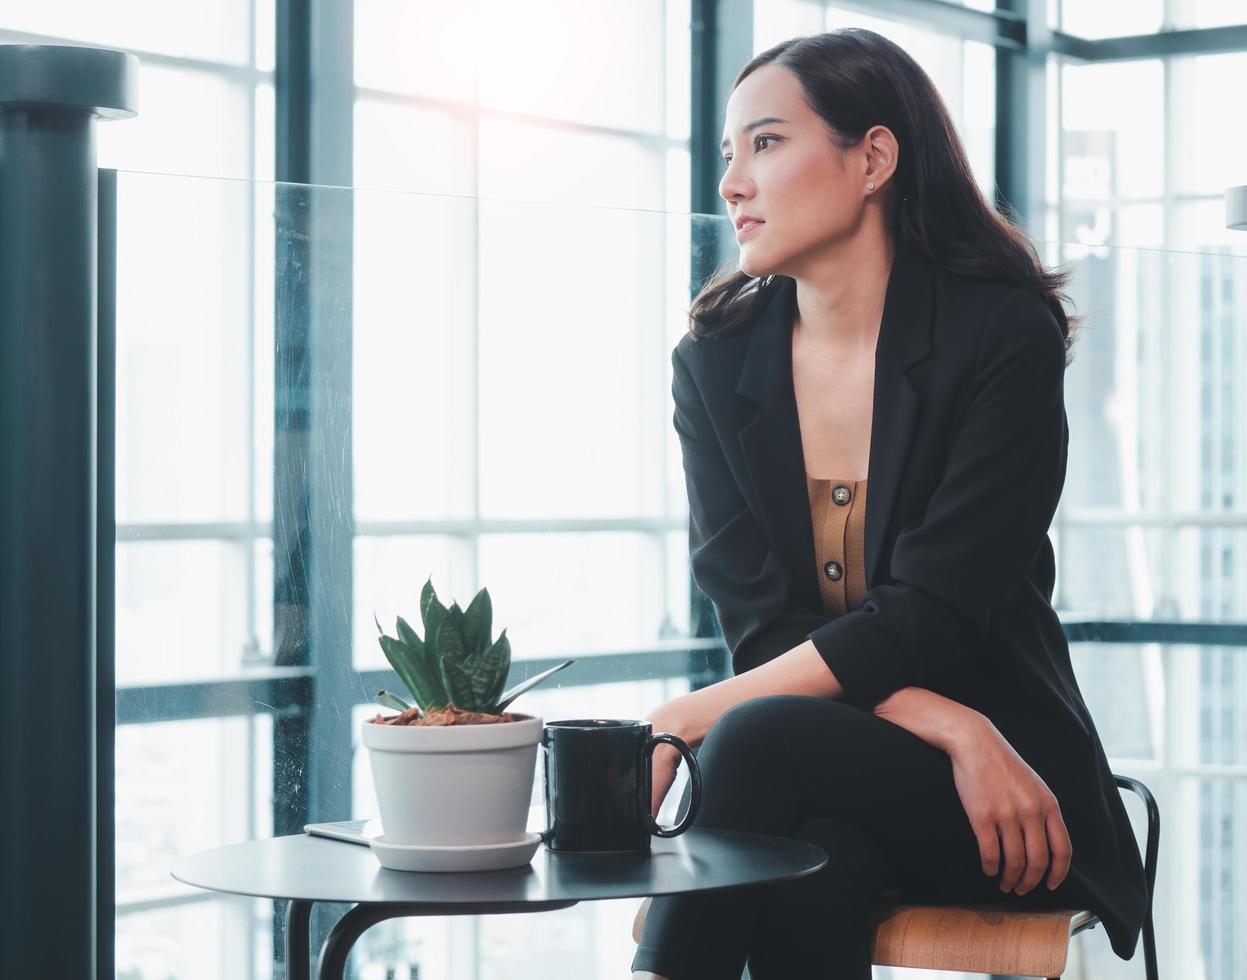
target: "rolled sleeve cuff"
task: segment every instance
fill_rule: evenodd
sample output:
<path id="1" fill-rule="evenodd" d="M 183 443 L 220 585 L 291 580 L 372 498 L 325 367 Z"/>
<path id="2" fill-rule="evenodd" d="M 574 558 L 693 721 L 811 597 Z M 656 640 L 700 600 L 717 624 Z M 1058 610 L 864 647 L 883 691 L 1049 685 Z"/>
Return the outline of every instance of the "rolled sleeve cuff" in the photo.
<path id="1" fill-rule="evenodd" d="M 911 673 L 899 638 L 876 608 L 872 606 L 841 615 L 812 632 L 807 636 L 845 691 L 841 700 L 871 712 L 877 704 L 893 692 L 910 684 Z"/>

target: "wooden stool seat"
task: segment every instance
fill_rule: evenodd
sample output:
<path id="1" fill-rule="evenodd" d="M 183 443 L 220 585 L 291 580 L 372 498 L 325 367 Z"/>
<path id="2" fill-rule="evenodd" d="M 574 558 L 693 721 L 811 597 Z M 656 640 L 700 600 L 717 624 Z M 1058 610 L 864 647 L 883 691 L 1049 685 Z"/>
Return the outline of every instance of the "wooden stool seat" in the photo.
<path id="1" fill-rule="evenodd" d="M 871 962 L 877 965 L 1046 978 L 1060 977 L 1065 968 L 1071 936 L 1100 921 L 1091 911 L 1077 909 L 1016 911 L 990 905 L 896 905 L 877 908 Z"/>
<path id="2" fill-rule="evenodd" d="M 874 965 L 1050 978 L 1060 977 L 1065 968 L 1071 936 L 1100 921 L 1092 912 L 1081 910 L 1006 911 L 993 905 L 885 905 L 876 910 L 871 961 Z M 647 896 L 638 910 L 632 930 L 634 942 L 640 943 L 645 917 L 653 899 Z"/>

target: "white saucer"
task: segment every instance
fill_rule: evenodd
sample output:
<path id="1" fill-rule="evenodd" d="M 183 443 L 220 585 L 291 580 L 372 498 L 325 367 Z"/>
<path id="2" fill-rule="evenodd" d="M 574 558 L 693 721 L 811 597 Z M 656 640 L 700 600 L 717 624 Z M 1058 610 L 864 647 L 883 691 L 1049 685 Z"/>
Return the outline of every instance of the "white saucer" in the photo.
<path id="1" fill-rule="evenodd" d="M 402 871 L 441 872 L 495 870 L 523 866 L 530 863 L 541 841 L 541 833 L 529 831 L 522 840 L 482 845 L 444 846 L 430 846 L 388 843 L 383 834 L 369 837 L 369 845 L 382 867 Z"/>

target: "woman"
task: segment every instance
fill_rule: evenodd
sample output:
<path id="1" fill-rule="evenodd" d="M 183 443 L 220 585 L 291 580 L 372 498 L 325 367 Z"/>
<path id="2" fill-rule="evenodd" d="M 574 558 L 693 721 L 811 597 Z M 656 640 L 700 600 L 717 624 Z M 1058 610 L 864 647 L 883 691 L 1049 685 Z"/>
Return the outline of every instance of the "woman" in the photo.
<path id="1" fill-rule="evenodd" d="M 828 852 L 828 864 L 810 876 L 772 886 L 654 897 L 632 966 L 634 979 L 737 980 L 748 961 L 752 978 L 870 978 L 871 909 L 885 892 L 918 900 L 1090 909 L 1099 915 L 1116 955 L 1128 960 L 1136 944 L 1147 900 L 1143 863 L 1098 736 L 1074 676 L 1063 631 L 1050 603 L 1056 570 L 1047 533 L 1064 482 L 1068 436 L 1062 389 L 1072 330 L 1057 293 L 1069 274 L 1045 272 L 1029 239 L 981 197 L 944 104 L 927 75 L 901 48 L 869 30 L 845 29 L 784 42 L 758 55 L 738 74 L 727 104 L 721 194 L 738 229 L 740 271 L 710 283 L 692 304 L 693 331 L 673 350 L 675 417 L 688 485 L 692 575 L 712 602 L 731 652 L 735 677 L 661 705 L 649 720 L 698 747 L 704 794 L 695 824 L 810 839 Z M 654 815 L 674 781 L 679 753 L 664 745 L 655 756 Z"/>

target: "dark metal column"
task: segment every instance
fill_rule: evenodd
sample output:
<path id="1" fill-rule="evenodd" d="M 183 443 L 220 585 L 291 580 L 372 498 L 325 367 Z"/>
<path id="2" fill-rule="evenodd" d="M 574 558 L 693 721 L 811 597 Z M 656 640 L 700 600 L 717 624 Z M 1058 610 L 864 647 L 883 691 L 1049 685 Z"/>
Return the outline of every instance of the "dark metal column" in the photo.
<path id="1" fill-rule="evenodd" d="M 726 104 L 734 78 L 753 56 L 753 0 L 692 0 L 690 25 L 691 57 L 690 97 L 691 107 L 690 154 L 691 169 L 690 236 L 693 245 L 690 260 L 690 302 L 715 270 L 731 258 L 735 245 L 726 221 L 712 219 L 726 217 L 726 204 L 717 192 L 722 170 L 719 145 L 724 127 Z M 690 577 L 690 624 L 694 637 L 722 637 L 712 604 Z M 693 689 L 707 686 L 731 675 L 730 657 L 722 661 L 722 673 L 690 671 L 694 674 Z M 707 660 L 702 654 L 690 656 L 690 665 Z"/>
<path id="2" fill-rule="evenodd" d="M 722 170 L 719 146 L 724 124 L 726 105 L 732 83 L 738 73 L 753 57 L 754 0 L 692 0 L 690 29 L 691 47 L 691 209 L 694 214 L 726 216 L 726 205 L 717 192 Z"/>
<path id="3" fill-rule="evenodd" d="M 998 0 L 998 10 L 1015 14 L 1026 23 L 1026 44 L 1019 49 L 1001 45 L 996 47 L 996 207 L 1006 213 L 1009 207 L 1015 210 L 1017 223 L 1042 242 L 1045 234 L 1045 153 L 1047 100 L 1046 65 L 1051 43 L 1045 4 L 1034 0 Z"/>
<path id="4" fill-rule="evenodd" d="M 116 913 L 115 888 L 115 737 L 116 733 L 115 582 L 116 513 L 115 502 L 116 390 L 116 294 L 117 170 L 98 171 L 97 376 L 97 630 L 97 717 L 96 721 L 97 789 L 97 967 L 100 978 L 115 977 L 115 935 Z"/>
<path id="5" fill-rule="evenodd" d="M 97 720 L 96 633 L 97 491 L 97 190 L 95 119 L 128 117 L 136 112 L 138 60 L 121 52 L 58 45 L 4 45 L 0 47 L 0 658 L 0 787 L 0 940 L 6 976 L 97 976 Z"/>
<path id="6" fill-rule="evenodd" d="M 274 827 L 277 834 L 297 833 L 308 820 L 346 819 L 351 815 L 352 706 L 357 692 L 351 656 L 351 618 L 353 523 L 351 426 L 353 243 L 352 142 L 353 120 L 353 4 L 348 0 L 278 0 L 276 156 L 278 185 L 274 195 L 275 289 L 274 594 L 275 660 L 280 664 L 314 667 L 314 678 L 300 711 L 274 721 Z M 312 944 L 318 944 L 337 918 L 332 906 L 317 904 L 311 923 Z M 285 917 L 274 907 L 274 954 L 284 955 Z"/>

